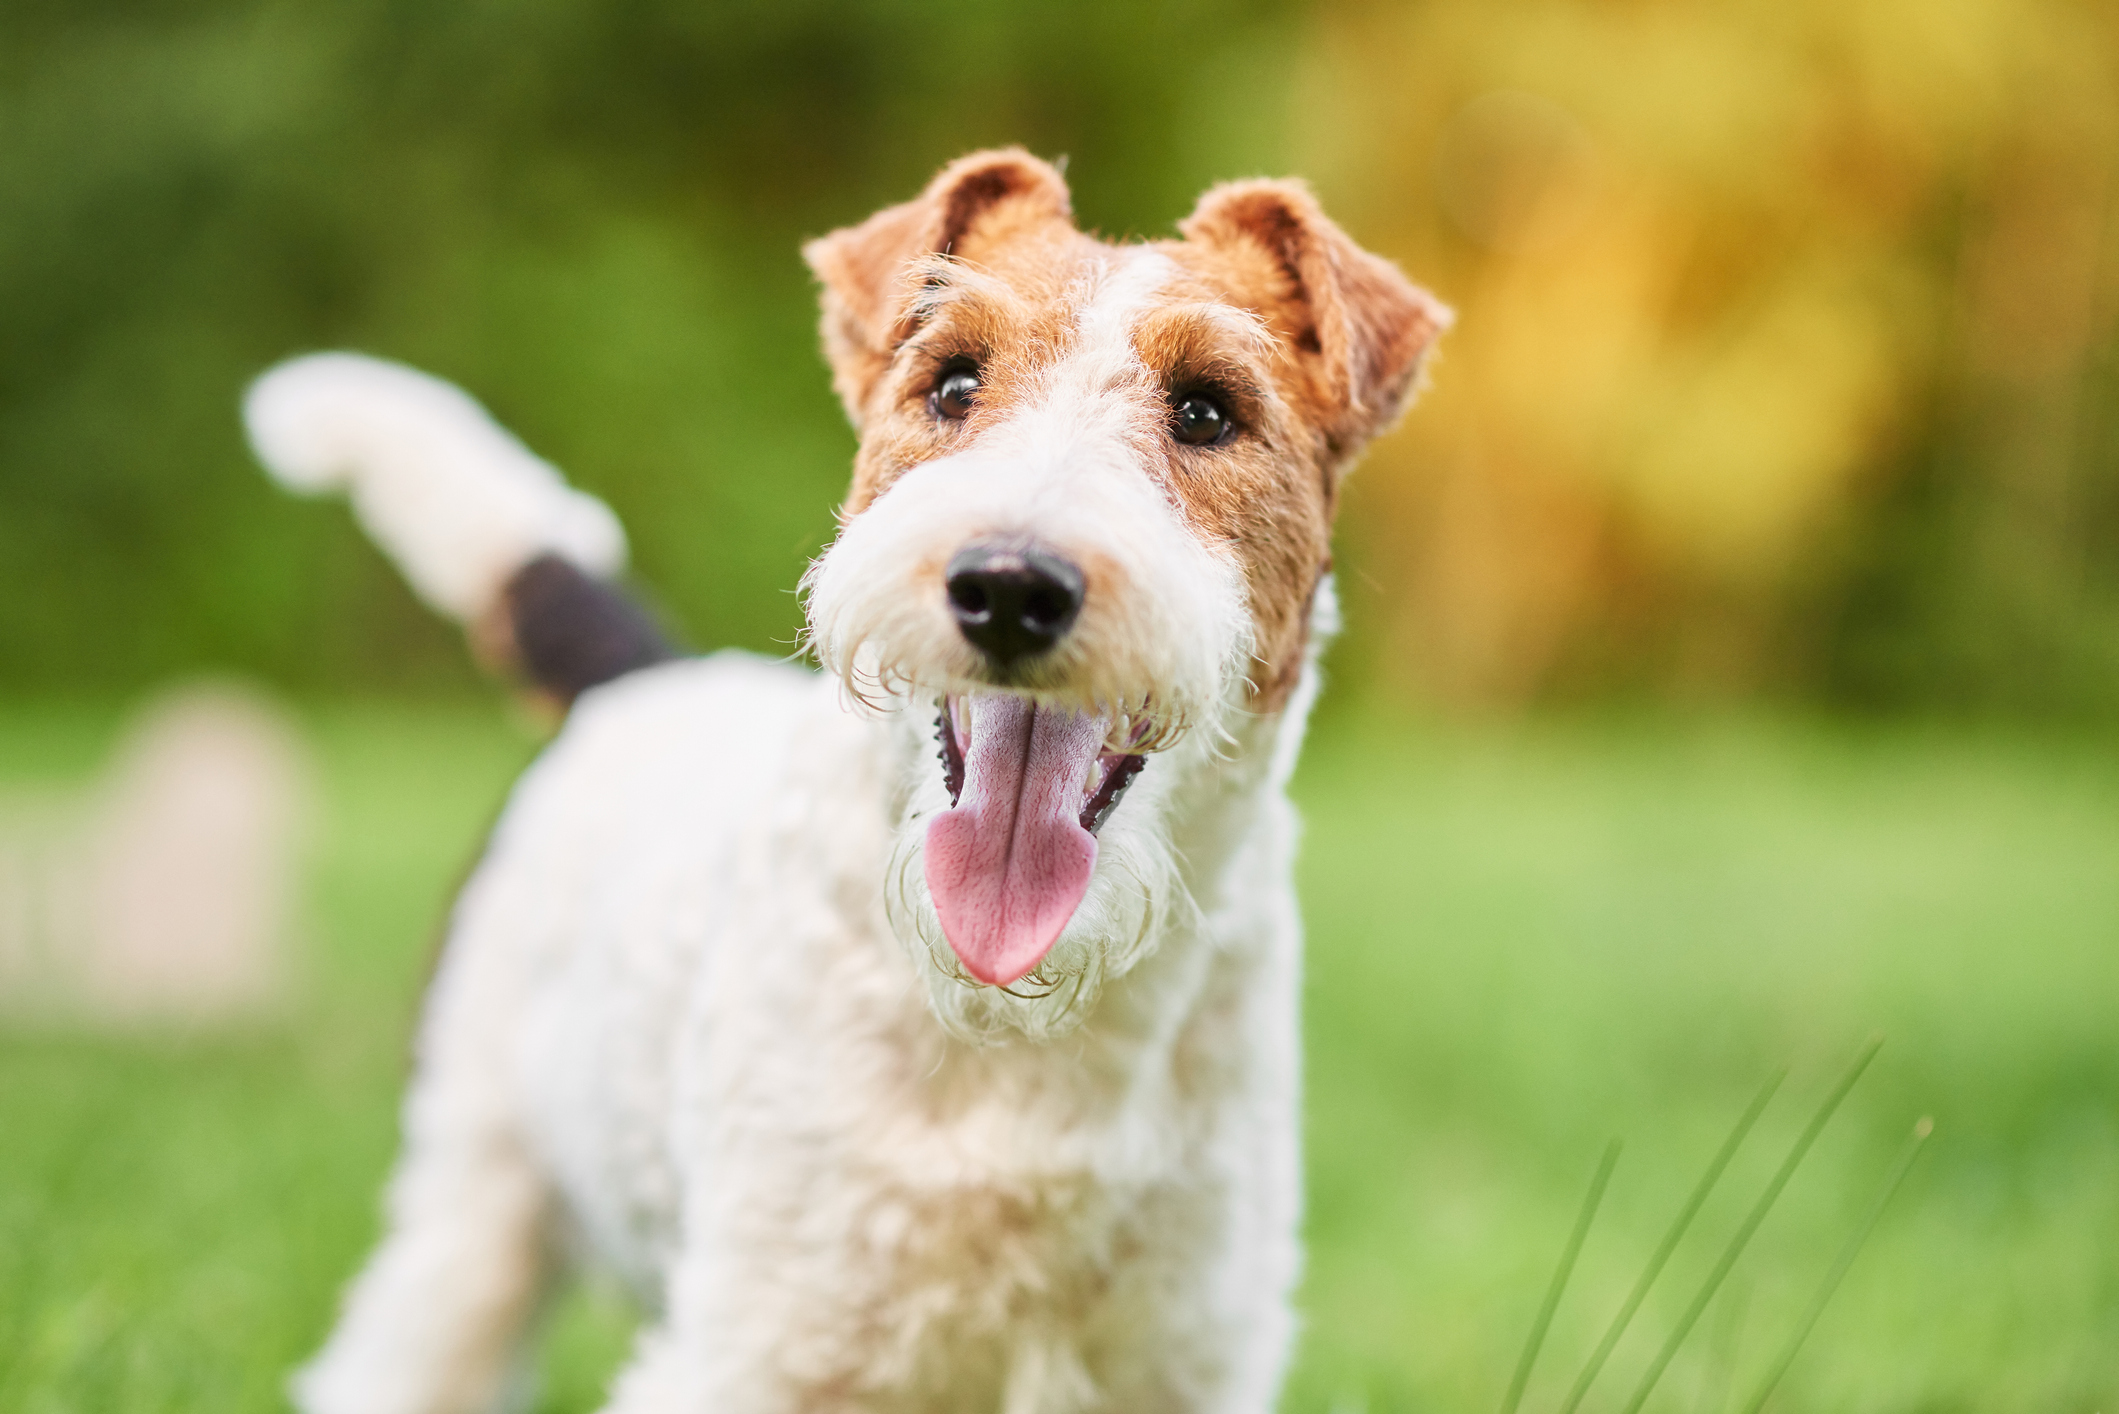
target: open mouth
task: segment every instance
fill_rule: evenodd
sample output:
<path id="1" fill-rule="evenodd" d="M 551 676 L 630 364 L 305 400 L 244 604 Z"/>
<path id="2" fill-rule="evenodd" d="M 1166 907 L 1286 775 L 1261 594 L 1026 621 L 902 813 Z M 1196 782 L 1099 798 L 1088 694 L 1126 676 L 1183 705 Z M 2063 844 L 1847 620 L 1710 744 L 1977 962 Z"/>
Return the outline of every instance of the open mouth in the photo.
<path id="1" fill-rule="evenodd" d="M 943 702 L 938 725 L 942 767 L 953 805 L 929 822 L 925 874 L 946 937 L 969 973 L 980 981 L 1005 987 L 1033 970 L 1050 949 L 1085 896 L 1097 853 L 1097 833 L 1146 763 L 1144 755 L 1127 750 L 1146 735 L 1146 723 L 1066 712 L 1007 693 L 952 697 Z"/>
<path id="2" fill-rule="evenodd" d="M 1145 755 L 1114 749 L 1110 737 L 1116 733 L 1109 733 L 1083 778 L 1078 824 L 1093 836 L 1097 833 L 1146 762 Z M 965 785 L 966 757 L 964 744 L 969 735 L 970 715 L 967 698 L 953 697 L 944 700 L 936 727 L 944 778 L 953 806 L 959 803 Z M 1146 734 L 1146 722 L 1121 722 L 1126 746 L 1137 744 Z"/>

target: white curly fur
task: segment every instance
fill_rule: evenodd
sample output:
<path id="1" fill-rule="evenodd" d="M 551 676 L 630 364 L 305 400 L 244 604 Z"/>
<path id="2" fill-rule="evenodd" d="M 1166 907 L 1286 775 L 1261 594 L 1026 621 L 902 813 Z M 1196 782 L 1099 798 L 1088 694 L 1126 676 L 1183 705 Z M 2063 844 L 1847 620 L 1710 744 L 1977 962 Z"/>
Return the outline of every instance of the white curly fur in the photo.
<path id="1" fill-rule="evenodd" d="M 1265 1414 L 1277 1398 L 1297 1266 L 1298 922 L 1289 878 L 1296 826 L 1283 793 L 1316 681 L 1313 668 L 1284 712 L 1254 717 L 1240 707 L 1250 631 L 1237 571 L 1154 490 L 1096 392 L 1125 369 L 1126 310 L 1153 291 L 1152 268 L 1090 306 L 1088 352 L 1054 374 L 1044 398 L 969 454 L 916 469 L 850 525 L 808 578 L 814 639 L 833 675 L 727 654 L 648 669 L 590 692 L 516 791 L 457 910 L 424 1020 L 385 1240 L 349 1293 L 338 1330 L 296 1384 L 306 1414 L 474 1414 L 520 1395 L 520 1348 L 564 1235 L 629 1281 L 649 1315 L 607 1414 Z M 966 536 L 1030 529 L 1089 565 L 1102 585 L 1043 695 L 1076 706 L 1152 713 L 1172 731 L 1104 830 L 1087 898 L 1023 996 L 963 982 L 940 936 L 917 859 L 926 819 L 949 803 L 933 753 L 934 694 L 974 685 L 935 589 L 936 563 Z M 849 710 L 842 688 L 865 671 L 870 710 Z"/>

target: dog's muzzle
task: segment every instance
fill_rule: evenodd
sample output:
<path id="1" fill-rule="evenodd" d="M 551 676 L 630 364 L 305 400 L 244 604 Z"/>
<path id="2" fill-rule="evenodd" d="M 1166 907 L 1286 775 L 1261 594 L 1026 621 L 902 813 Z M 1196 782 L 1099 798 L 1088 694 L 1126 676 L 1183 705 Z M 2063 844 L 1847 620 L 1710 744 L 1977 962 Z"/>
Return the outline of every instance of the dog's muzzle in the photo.
<path id="1" fill-rule="evenodd" d="M 1059 645 L 1081 614 L 1086 580 L 1077 565 L 1031 539 L 973 541 L 945 566 L 945 591 L 958 630 L 979 652 L 997 689 L 944 697 L 937 726 L 950 807 L 929 820 L 924 858 L 926 882 L 947 940 L 972 979 L 1004 987 L 1030 973 L 1050 950 L 1087 893 L 1098 852 L 1097 834 L 1146 761 L 1130 748 L 1140 744 L 1148 723 L 1101 711 L 1084 712 L 1018 695 L 1022 670 Z"/>

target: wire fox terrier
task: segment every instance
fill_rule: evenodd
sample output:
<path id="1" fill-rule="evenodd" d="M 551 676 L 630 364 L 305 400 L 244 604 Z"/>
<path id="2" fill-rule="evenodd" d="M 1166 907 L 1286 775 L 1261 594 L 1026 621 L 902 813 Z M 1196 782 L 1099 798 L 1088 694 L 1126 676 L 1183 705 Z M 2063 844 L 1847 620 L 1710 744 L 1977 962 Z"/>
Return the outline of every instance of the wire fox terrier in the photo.
<path id="1" fill-rule="evenodd" d="M 260 457 L 295 489 L 346 488 L 362 521 L 426 599 L 572 709 L 559 736 L 520 782 L 457 906 L 425 1010 L 384 1236 L 295 1394 L 308 1414 L 469 1414 L 521 1398 L 526 1332 L 564 1255 L 614 1268 L 647 1315 L 608 1401 L 610 1414 L 1264 1413 L 1274 1405 L 1290 1342 L 1298 1250 L 1299 921 L 1290 875 L 1297 826 L 1285 793 L 1333 616 L 1328 531 L 1347 464 L 1407 404 L 1448 311 L 1327 221 L 1302 185 L 1255 180 L 1209 190 L 1173 241 L 1113 245 L 1078 231 L 1058 171 L 1016 149 L 962 158 L 909 202 L 810 244 L 834 385 L 861 438 L 839 536 L 805 577 L 809 642 L 825 674 L 732 652 L 678 660 L 611 582 L 625 554 L 619 525 L 445 383 L 354 355 L 314 355 L 267 373 L 246 405 Z"/>

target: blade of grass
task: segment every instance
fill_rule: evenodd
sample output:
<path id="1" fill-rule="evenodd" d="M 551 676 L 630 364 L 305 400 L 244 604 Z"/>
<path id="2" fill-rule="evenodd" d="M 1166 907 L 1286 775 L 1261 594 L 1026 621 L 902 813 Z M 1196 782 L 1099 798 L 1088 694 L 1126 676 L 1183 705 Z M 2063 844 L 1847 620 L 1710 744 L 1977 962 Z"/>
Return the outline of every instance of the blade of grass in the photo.
<path id="1" fill-rule="evenodd" d="M 1711 1355 L 1710 1382 L 1703 1387 L 1697 1406 L 1703 1414 L 1728 1414 L 1737 1395 L 1736 1378 L 1751 1289 L 1749 1284 L 1733 1276 L 1718 1300 L 1719 1313 Z"/>
<path id="2" fill-rule="evenodd" d="M 1515 1414 L 1521 1402 L 1530 1374 L 1619 1156 L 1621 1144 L 1615 1137 L 1605 1149 L 1577 1219 L 1532 1326 L 1523 1352 L 1502 1404 L 1502 1414 Z"/>
<path id="3" fill-rule="evenodd" d="M 1903 1181 L 1933 1129 L 1932 1119 L 1923 1117 L 1916 1125 L 1912 1134 L 1875 1193 L 1856 1228 L 1842 1248 L 1789 1339 L 1750 1402 L 1744 1408 L 1744 1414 L 1758 1414 L 1788 1370 L 1834 1292 Z"/>
<path id="4" fill-rule="evenodd" d="M 1879 1036 L 1868 1043 L 1826 1097 L 1738 1229 L 1624 1408 L 1623 1414 L 1637 1414 L 1687 1336 L 1824 1127 L 1883 1044 Z"/>
<path id="5" fill-rule="evenodd" d="M 1560 1414 L 1573 1414 L 1619 1342 L 1648 1292 L 1732 1158 L 1785 1078 L 1785 1069 L 1771 1075 L 1736 1122 L 1655 1251 L 1561 1406 Z"/>

